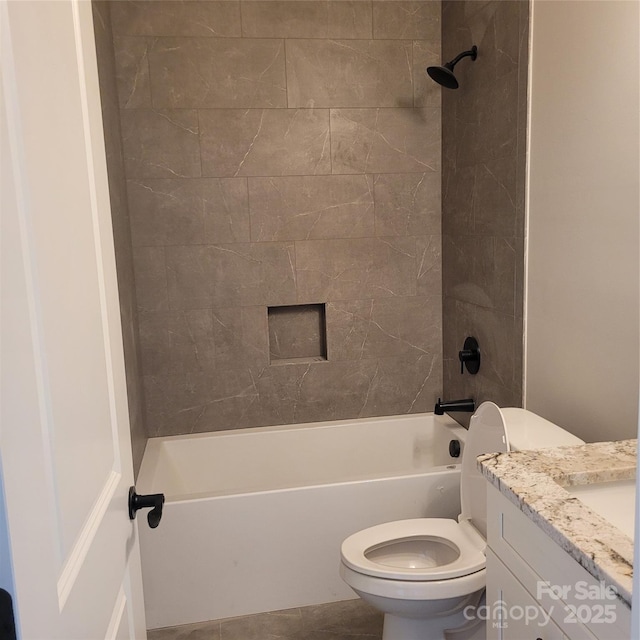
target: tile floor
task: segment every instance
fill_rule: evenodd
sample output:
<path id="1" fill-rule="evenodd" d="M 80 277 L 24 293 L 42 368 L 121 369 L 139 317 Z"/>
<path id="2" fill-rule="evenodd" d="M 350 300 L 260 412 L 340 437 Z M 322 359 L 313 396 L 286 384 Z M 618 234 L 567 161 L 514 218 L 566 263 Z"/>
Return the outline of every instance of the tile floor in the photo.
<path id="1" fill-rule="evenodd" d="M 148 640 L 355 640 L 380 640 L 382 633 L 383 616 L 359 599 L 259 614 L 188 625 L 152 630 L 148 632 Z"/>

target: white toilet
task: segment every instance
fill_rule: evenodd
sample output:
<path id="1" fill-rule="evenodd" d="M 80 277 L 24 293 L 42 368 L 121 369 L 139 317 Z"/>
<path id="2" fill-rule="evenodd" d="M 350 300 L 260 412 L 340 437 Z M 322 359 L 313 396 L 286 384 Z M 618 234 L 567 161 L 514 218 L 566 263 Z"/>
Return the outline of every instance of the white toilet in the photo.
<path id="1" fill-rule="evenodd" d="M 524 409 L 512 408 L 501 409 L 492 402 L 484 402 L 472 416 L 462 456 L 461 483 L 461 514 L 457 520 L 437 518 L 423 518 L 384 523 L 358 532 L 348 537 L 342 544 L 340 576 L 360 597 L 385 614 L 383 640 L 432 640 L 446 638 L 485 638 L 485 625 L 478 620 L 470 619 L 468 605 L 479 605 L 486 583 L 486 481 L 477 468 L 477 456 L 485 453 L 584 444 L 580 439 L 542 418 Z"/>

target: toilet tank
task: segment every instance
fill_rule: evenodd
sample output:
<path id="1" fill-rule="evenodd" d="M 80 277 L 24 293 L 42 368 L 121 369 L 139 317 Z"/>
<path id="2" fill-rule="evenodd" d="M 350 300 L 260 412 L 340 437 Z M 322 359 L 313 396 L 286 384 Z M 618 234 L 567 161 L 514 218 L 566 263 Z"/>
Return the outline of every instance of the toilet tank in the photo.
<path id="1" fill-rule="evenodd" d="M 584 441 L 553 423 L 525 409 L 519 408 L 502 408 L 501 410 L 506 424 L 510 448 L 512 451 L 562 446 L 574 446 L 585 444 Z"/>

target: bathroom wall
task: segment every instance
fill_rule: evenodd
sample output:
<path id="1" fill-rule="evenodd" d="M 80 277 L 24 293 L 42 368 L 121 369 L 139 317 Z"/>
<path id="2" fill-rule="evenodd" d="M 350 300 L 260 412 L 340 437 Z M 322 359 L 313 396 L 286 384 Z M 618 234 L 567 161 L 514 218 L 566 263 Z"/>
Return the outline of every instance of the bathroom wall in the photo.
<path id="1" fill-rule="evenodd" d="M 442 47 L 443 59 L 450 60 L 475 44 L 478 48 L 478 60 L 464 59 L 454 69 L 461 85 L 458 90 L 443 90 L 442 110 L 443 118 L 443 315 L 444 399 L 475 398 L 476 404 L 489 399 L 501 406 L 522 406 L 524 219 L 529 2 L 497 0 L 487 2 L 445 0 L 443 4 Z M 482 360 L 479 374 L 460 373 L 459 354 L 466 336 L 475 336 L 479 342 Z M 455 418 L 467 423 L 469 415 L 456 413 Z"/>
<path id="2" fill-rule="evenodd" d="M 425 77 L 424 68 L 440 60 L 440 3 L 375 0 L 114 2 L 111 7 L 124 156 L 133 248 L 146 408 L 149 436 L 275 424 L 430 411 L 442 387 L 441 152 L 440 89 Z"/>
<path id="3" fill-rule="evenodd" d="M 637 437 L 639 321 L 639 161 L 640 65 L 639 3 L 632 2 L 568 2 L 535 2 L 533 16 L 528 267 L 526 407 L 565 427 L 587 441 L 612 440 Z"/>
<path id="4" fill-rule="evenodd" d="M 103 119 L 114 238 L 116 249 L 116 263 L 119 292 L 127 386 L 134 471 L 137 476 L 147 439 L 145 421 L 138 332 L 138 317 L 133 266 L 133 255 L 120 131 L 119 105 L 117 92 L 115 64 L 109 2 L 96 0 L 92 3 Z"/>

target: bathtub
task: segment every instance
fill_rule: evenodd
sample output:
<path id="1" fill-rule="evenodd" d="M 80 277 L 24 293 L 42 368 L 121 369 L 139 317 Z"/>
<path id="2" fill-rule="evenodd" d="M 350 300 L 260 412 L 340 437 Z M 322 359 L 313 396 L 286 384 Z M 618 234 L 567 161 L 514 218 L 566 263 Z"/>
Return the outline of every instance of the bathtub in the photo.
<path id="1" fill-rule="evenodd" d="M 142 511 L 138 519 L 148 629 L 350 599 L 356 597 L 338 576 L 339 551 L 342 540 L 355 531 L 390 520 L 426 516 L 455 518 L 460 512 L 459 493 L 460 459 L 449 456 L 449 443 L 454 437 L 464 443 L 465 430 L 448 418 L 425 414 L 259 428 L 149 439 L 137 482 L 138 493 L 164 493 L 166 498 L 162 521 L 157 529 L 148 528 Z"/>

